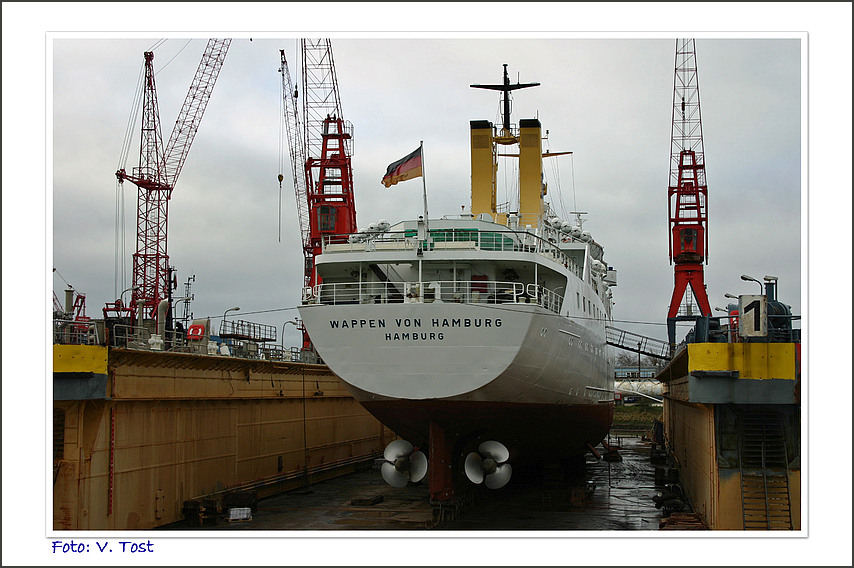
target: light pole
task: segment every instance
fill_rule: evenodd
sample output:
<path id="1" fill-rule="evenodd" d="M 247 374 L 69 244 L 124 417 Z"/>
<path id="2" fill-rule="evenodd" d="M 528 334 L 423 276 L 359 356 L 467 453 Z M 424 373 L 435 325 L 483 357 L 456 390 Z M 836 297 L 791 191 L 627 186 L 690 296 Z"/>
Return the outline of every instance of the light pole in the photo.
<path id="1" fill-rule="evenodd" d="M 223 319 L 221 323 L 220 330 L 220 335 L 222 335 L 225 330 L 225 325 L 227 312 L 236 311 L 240 310 L 240 307 L 233 307 L 226 310 L 223 315 Z"/>
<path id="2" fill-rule="evenodd" d="M 753 281 L 757 283 L 760 287 L 760 295 L 764 295 L 764 288 L 761 282 L 758 280 L 745 274 L 741 275 L 741 279 L 745 281 Z"/>
<path id="3" fill-rule="evenodd" d="M 174 302 L 173 311 L 173 319 L 177 319 L 177 316 L 174 314 L 177 312 L 178 306 L 181 302 L 188 302 L 192 299 L 189 295 L 184 297 L 179 298 Z M 183 317 L 181 321 L 184 321 Z"/>
<path id="4" fill-rule="evenodd" d="M 137 290 L 141 286 L 137 285 L 135 285 L 122 291 L 118 298 L 122 305 L 124 305 L 122 298 L 124 294 L 125 293 L 132 290 Z"/>
<path id="5" fill-rule="evenodd" d="M 640 381 L 641 377 L 641 350 L 640 352 L 641 346 L 641 342 L 638 342 L 638 378 Z"/>
<path id="6" fill-rule="evenodd" d="M 223 323 L 226 319 L 226 315 L 228 312 L 235 311 L 239 311 L 240 309 L 240 307 L 233 307 L 228 309 L 224 312 L 223 319 Z"/>
<path id="7" fill-rule="evenodd" d="M 292 324 L 296 327 L 298 327 L 298 323 L 297 322 L 292 320 L 285 321 L 282 327 L 282 333 L 281 342 L 283 352 L 284 350 L 284 342 L 285 328 L 287 324 Z"/>

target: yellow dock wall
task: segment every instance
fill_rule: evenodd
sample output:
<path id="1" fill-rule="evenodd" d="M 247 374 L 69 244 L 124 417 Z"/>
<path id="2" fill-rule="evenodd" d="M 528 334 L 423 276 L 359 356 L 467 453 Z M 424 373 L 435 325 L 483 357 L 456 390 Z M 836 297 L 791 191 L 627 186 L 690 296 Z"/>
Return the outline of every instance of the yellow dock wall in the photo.
<path id="1" fill-rule="evenodd" d="M 678 355 L 658 377 L 666 385 L 664 401 L 664 427 L 667 446 L 677 465 L 681 482 L 688 495 L 695 512 L 700 513 L 711 530 L 744 531 L 744 514 L 742 502 L 742 480 L 740 471 L 719 464 L 716 434 L 716 404 L 692 402 L 690 374 L 695 371 L 719 371 L 738 370 L 736 381 L 748 381 L 773 388 L 769 379 L 798 380 L 794 344 L 755 343 L 727 344 L 700 343 L 689 344 L 687 350 Z M 801 477 L 799 468 L 788 472 L 789 503 L 792 530 L 801 530 Z M 752 399 L 749 403 L 755 407 L 758 403 Z M 721 388 L 729 388 L 731 381 Z M 732 404 L 740 404 L 736 399 Z"/>
<path id="2" fill-rule="evenodd" d="M 180 358 L 161 356 L 161 360 L 126 354 L 111 360 L 109 389 L 112 396 L 104 400 L 55 401 L 55 435 L 61 436 L 61 459 L 55 460 L 54 506 L 54 530 L 112 530 L 149 528 L 183 520 L 183 501 L 213 495 L 228 489 L 259 489 L 259 493 L 303 485 L 307 466 L 310 481 L 347 471 L 379 455 L 394 435 L 361 407 L 327 368 L 219 359 L 220 369 L 209 364 L 211 358 L 196 356 Z"/>
<path id="3" fill-rule="evenodd" d="M 699 343 L 688 345 L 689 371 L 705 371 L 738 370 L 740 379 L 766 380 L 771 378 L 794 380 L 796 376 L 796 364 L 795 345 L 790 343 Z"/>
<path id="4" fill-rule="evenodd" d="M 702 405 L 686 404 L 665 398 L 664 406 L 665 426 L 665 435 L 672 455 L 676 460 L 682 485 L 686 490 L 696 512 L 702 515 L 708 527 L 714 530 L 717 519 L 716 509 L 718 500 L 716 450 L 713 408 Z"/>

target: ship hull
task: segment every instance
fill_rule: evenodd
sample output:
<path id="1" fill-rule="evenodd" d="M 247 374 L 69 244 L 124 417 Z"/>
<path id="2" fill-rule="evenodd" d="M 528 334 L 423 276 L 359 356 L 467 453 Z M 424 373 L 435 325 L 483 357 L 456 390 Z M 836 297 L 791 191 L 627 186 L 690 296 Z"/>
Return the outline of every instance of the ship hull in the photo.
<path id="1" fill-rule="evenodd" d="M 362 401 L 363 407 L 381 422 L 400 436 L 423 448 L 427 448 L 431 423 L 457 435 L 460 441 L 456 454 L 462 456 L 476 448 L 478 442 L 488 439 L 499 440 L 510 449 L 514 465 L 524 462 L 536 463 L 582 455 L 606 437 L 613 418 L 613 404 L 566 404 L 562 405 L 520 404 L 494 402 L 398 401 Z"/>
<path id="2" fill-rule="evenodd" d="M 384 424 L 415 445 L 427 446 L 432 426 L 454 434 L 459 441 L 458 455 L 478 440 L 495 439 L 506 445 L 515 456 L 539 456 L 556 451 L 563 457 L 585 453 L 588 444 L 595 445 L 606 436 L 613 416 L 613 374 L 601 320 L 578 322 L 530 304 L 481 305 L 444 303 L 416 303 L 391 305 L 307 305 L 299 311 L 320 355 L 363 406 Z"/>

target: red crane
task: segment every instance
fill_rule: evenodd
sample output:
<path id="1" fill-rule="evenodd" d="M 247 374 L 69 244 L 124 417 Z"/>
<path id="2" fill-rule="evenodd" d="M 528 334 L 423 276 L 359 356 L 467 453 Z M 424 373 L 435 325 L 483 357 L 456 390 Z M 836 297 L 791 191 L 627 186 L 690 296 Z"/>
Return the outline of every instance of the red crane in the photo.
<path id="1" fill-rule="evenodd" d="M 284 50 L 280 50 L 284 105 L 294 182 L 305 261 L 304 286 L 310 288 L 319 283 L 314 268 L 314 257 L 322 253 L 323 240 L 346 236 L 357 232 L 352 173 L 352 125 L 343 119 L 330 39 L 313 40 L 304 38 L 300 43 L 302 70 L 302 107 L 299 106 L 299 92 L 293 88 Z"/>
<path id="2" fill-rule="evenodd" d="M 673 102 L 670 181 L 668 191 L 668 202 L 670 262 L 674 265 L 674 289 L 668 313 L 668 333 L 671 346 L 675 345 L 675 328 L 680 305 L 689 284 L 702 316 L 711 316 L 711 310 L 705 287 L 703 264 L 708 262 L 707 227 L 707 191 L 695 47 L 693 39 L 677 39 Z"/>
<path id="3" fill-rule="evenodd" d="M 167 233 L 168 203 L 189 151 L 232 39 L 210 39 L 168 141 L 164 149 L 161 134 L 153 65 L 154 53 L 150 51 L 144 54 L 145 67 L 142 106 L 142 124 L 139 165 L 130 175 L 122 168 L 115 173 L 120 183 L 127 179 L 138 186 L 137 247 L 133 257 L 133 279 L 132 308 L 142 303 L 139 319 L 149 317 L 157 322 L 157 309 L 161 301 L 171 297 L 169 258 L 167 252 Z"/>
<path id="4" fill-rule="evenodd" d="M 300 43 L 302 69 L 301 86 L 303 94 L 300 107 L 299 92 L 293 87 L 284 50 L 280 50 L 284 110 L 304 256 L 304 295 L 311 294 L 315 285 L 320 283 L 314 265 L 314 258 L 322 252 L 324 241 L 346 240 L 349 235 L 357 232 L 352 170 L 352 125 L 342 118 L 341 106 L 330 39 L 317 40 L 303 39 Z M 310 349 L 310 341 L 303 328 L 303 349 Z M 284 177 L 279 174 L 280 185 Z"/>

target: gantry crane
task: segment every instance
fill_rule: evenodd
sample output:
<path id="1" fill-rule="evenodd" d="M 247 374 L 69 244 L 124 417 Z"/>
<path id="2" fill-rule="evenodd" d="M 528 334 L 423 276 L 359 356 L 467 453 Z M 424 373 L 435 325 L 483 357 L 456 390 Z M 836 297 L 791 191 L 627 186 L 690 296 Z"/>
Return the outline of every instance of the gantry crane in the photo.
<path id="1" fill-rule="evenodd" d="M 670 261 L 674 266 L 674 288 L 667 319 L 669 342 L 674 347 L 679 308 L 689 284 L 701 316 L 711 316 L 711 310 L 705 287 L 703 265 L 708 262 L 707 203 L 707 191 L 695 47 L 693 39 L 678 39 L 676 45 L 676 58 L 673 100 L 670 179 L 668 193 L 669 240 Z"/>
<path id="2" fill-rule="evenodd" d="M 127 179 L 138 186 L 137 247 L 133 259 L 133 279 L 132 308 L 141 304 L 140 313 L 133 315 L 140 320 L 150 317 L 158 326 L 167 322 L 157 322 L 159 302 L 171 298 L 171 282 L 167 242 L 168 203 L 183 166 L 230 45 L 232 39 L 210 39 L 201 60 L 167 144 L 163 148 L 153 68 L 154 52 L 144 52 L 144 78 L 142 108 L 142 124 L 139 165 L 130 175 L 122 168 L 115 173 L 120 183 Z M 172 313 L 168 309 L 167 320 Z"/>
<path id="3" fill-rule="evenodd" d="M 304 286 L 308 289 L 319 283 L 314 268 L 314 258 L 322 252 L 323 239 L 343 238 L 357 231 L 351 160 L 352 156 L 352 125 L 342 119 L 341 106 L 330 39 L 317 40 L 303 39 L 300 43 L 302 67 L 301 86 L 303 95 L 299 106 L 299 93 L 293 87 L 284 50 L 280 50 L 284 109 L 293 176 L 305 261 Z"/>

